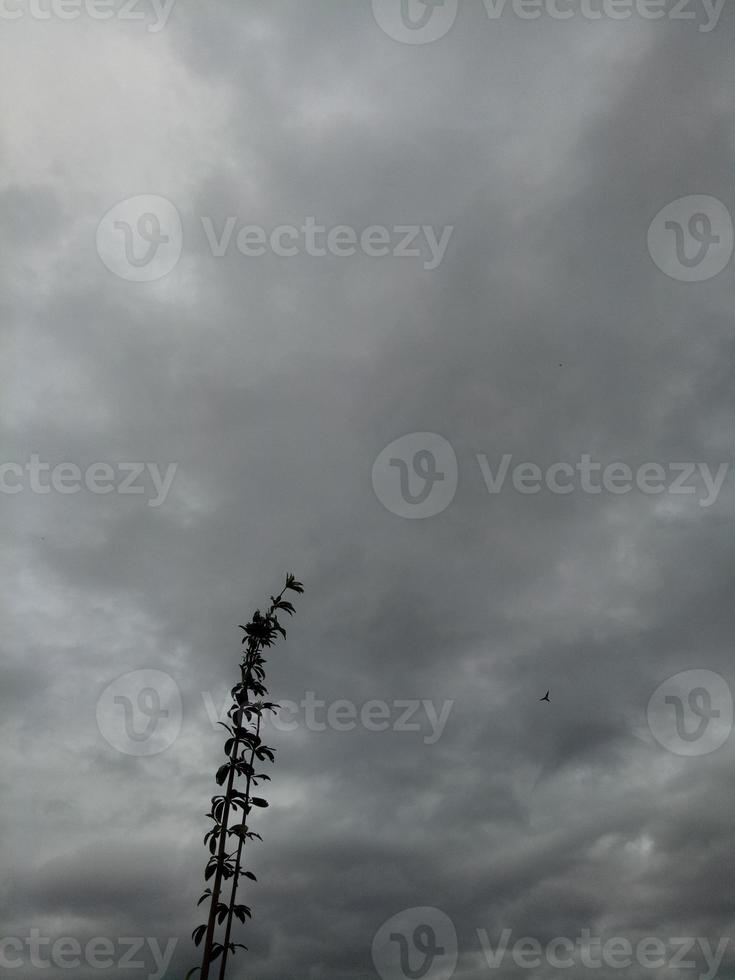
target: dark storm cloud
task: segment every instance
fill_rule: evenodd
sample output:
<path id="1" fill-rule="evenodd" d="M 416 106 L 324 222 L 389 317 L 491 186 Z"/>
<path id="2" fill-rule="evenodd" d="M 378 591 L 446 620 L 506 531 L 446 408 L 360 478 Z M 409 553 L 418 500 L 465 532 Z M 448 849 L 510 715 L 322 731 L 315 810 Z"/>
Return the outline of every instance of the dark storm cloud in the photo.
<path id="1" fill-rule="evenodd" d="M 452 704 L 446 725 L 433 745 L 419 731 L 319 730 L 273 731 L 278 760 L 250 865 L 260 878 L 246 898 L 256 914 L 232 976 L 369 976 L 371 938 L 384 921 L 406 907 L 437 906 L 457 925 L 461 977 L 488 975 L 477 929 L 547 940 L 559 935 L 726 936 L 732 920 L 730 742 L 704 757 L 678 758 L 645 735 L 646 705 L 656 686 L 678 671 L 706 667 L 731 680 L 732 489 L 729 477 L 715 505 L 642 495 L 487 493 L 476 454 L 548 465 L 590 453 L 603 462 L 727 461 L 732 427 L 731 271 L 705 283 L 679 283 L 658 272 L 646 250 L 646 228 L 665 203 L 688 194 L 714 194 L 732 209 L 732 18 L 727 12 L 711 36 L 674 24 L 488 21 L 479 4 L 468 4 L 450 35 L 426 47 L 401 45 L 380 33 L 367 3 L 315 2 L 200 9 L 180 3 L 163 32 L 148 38 L 116 25 L 95 25 L 95 42 L 113 58 L 116 38 L 149 91 L 141 101 L 97 72 L 82 25 L 65 25 L 44 57 L 61 78 L 75 65 L 117 126 L 103 151 L 91 121 L 64 109 L 64 132 L 51 125 L 59 107 L 38 97 L 28 112 L 46 134 L 36 146 L 15 114 L 3 142 L 36 158 L 26 186 L 15 172 L 0 201 L 10 253 L 2 305 L 4 459 L 24 463 L 34 451 L 52 462 L 152 461 L 179 465 L 167 501 L 153 509 L 142 496 L 5 495 L 3 731 L 3 935 L 25 938 L 32 927 L 54 935 L 179 937 L 171 977 L 197 963 L 189 942 L 206 854 L 201 843 L 222 742 L 206 708 L 223 704 L 239 658 L 239 624 L 292 568 L 308 585 L 285 642 L 268 659 L 274 699 L 421 700 Z M 453 225 L 451 245 L 435 271 L 409 259 L 212 256 L 201 221 L 297 225 L 312 215 L 326 225 Z M 125 282 L 108 273 L 93 250 L 95 224 L 116 201 L 147 192 L 174 201 L 186 227 L 181 262 L 160 284 Z M 459 486 L 453 504 L 433 519 L 412 522 L 388 512 L 373 493 L 370 468 L 383 447 L 406 432 L 442 433 L 459 457 Z M 182 734 L 165 753 L 147 759 L 123 755 L 97 731 L 96 701 L 114 678 L 145 666 L 168 672 L 183 694 Z M 73 175 L 83 150 L 109 166 Z M 167 138 L 154 143 L 149 127 L 162 111 Z M 14 274 L 29 249 L 33 273 Z"/>

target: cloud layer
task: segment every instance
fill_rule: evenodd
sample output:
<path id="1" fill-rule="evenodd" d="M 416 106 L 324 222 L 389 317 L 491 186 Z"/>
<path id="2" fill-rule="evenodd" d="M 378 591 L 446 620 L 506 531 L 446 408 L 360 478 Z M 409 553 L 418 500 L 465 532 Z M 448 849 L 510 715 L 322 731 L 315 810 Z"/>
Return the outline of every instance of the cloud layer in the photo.
<path id="1" fill-rule="evenodd" d="M 198 4 L 179 1 L 158 31 L 153 7 L 142 20 L 20 16 L 2 27 L 0 406 L 4 462 L 25 473 L 22 492 L 3 491 L 1 826 L 0 937 L 108 938 L 119 975 L 157 975 L 150 945 L 136 971 L 121 969 L 121 938 L 179 940 L 165 977 L 182 977 L 198 960 L 190 942 L 206 857 L 201 841 L 223 744 L 214 721 L 236 676 L 240 624 L 293 570 L 306 586 L 286 641 L 268 659 L 272 697 L 295 703 L 291 721 L 268 732 L 278 754 L 250 865 L 260 879 L 246 894 L 254 914 L 232 977 L 374 977 L 373 935 L 402 909 L 440 908 L 456 928 L 457 976 L 472 980 L 491 975 L 478 929 L 496 946 L 503 928 L 545 944 L 554 937 L 707 937 L 715 948 L 735 920 L 733 739 L 703 754 L 680 754 L 672 712 L 651 721 L 649 699 L 667 678 L 692 669 L 719 674 L 715 711 L 732 683 L 734 496 L 729 472 L 710 507 L 696 493 L 520 492 L 510 483 L 489 494 L 477 455 L 496 471 L 504 454 L 542 469 L 589 455 L 604 465 L 729 464 L 735 405 L 732 263 L 711 279 L 687 282 L 662 273 L 649 252 L 648 228 L 667 203 L 706 194 L 733 212 L 733 24 L 729 9 L 709 33 L 690 20 L 489 17 L 483 3 L 465 0 L 450 31 L 430 44 L 407 44 L 387 35 L 367 0 Z M 415 432 L 441 435 L 457 457 L 456 491 L 442 512 L 418 521 L 391 512 L 374 488 L 373 464 L 386 445 Z M 436 269 L 421 254 L 242 254 L 236 236 L 245 226 L 302 228 L 310 219 L 327 229 L 453 229 Z M 143 669 L 168 673 L 181 695 L 181 728 L 164 753 L 126 755 L 97 716 L 98 699 L 116 678 Z M 97 252 L 99 222 L 117 203 L 143 195 L 169 200 L 181 219 L 181 249 L 169 271 L 147 282 L 125 277 L 168 229 L 123 213 L 112 270 Z M 48 481 L 57 465 L 177 465 L 166 500 L 150 507 L 153 492 L 64 492 Z M 89 963 L 42 970 L 48 978 L 99 976 Z M 360 713 L 367 702 L 381 702 L 388 730 L 373 730 Z M 421 493 L 424 456 L 404 459 L 413 497 Z M 234 217 L 231 246 L 215 256 L 205 228 L 221 232 Z M 35 491 L 26 468 L 34 454 L 49 467 Z M 34 970 L 28 943 L 8 977 Z M 638 979 L 666 969 L 633 964 L 625 973 Z M 503 975 L 528 973 L 507 954 Z M 301 701 L 323 701 L 315 724 Z M 430 717 L 451 704 L 440 732 Z M 134 251 L 121 250 L 126 221 Z M 693 699 L 687 726 L 706 702 Z M 575 959 L 575 978 L 594 969 Z"/>

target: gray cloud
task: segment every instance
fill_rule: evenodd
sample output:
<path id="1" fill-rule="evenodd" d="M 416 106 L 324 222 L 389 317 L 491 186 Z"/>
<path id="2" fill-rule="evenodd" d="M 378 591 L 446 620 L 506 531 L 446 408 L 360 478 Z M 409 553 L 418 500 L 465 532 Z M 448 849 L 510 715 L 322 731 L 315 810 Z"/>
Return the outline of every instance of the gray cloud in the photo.
<path id="1" fill-rule="evenodd" d="M 434 745 L 415 731 L 273 731 L 277 760 L 250 865 L 260 879 L 246 894 L 254 913 L 232 976 L 372 977 L 371 939 L 383 922 L 406 907 L 439 906 L 457 926 L 460 977 L 487 976 L 477 929 L 546 941 L 556 936 L 705 936 L 715 943 L 732 928 L 732 739 L 707 756 L 678 757 L 649 736 L 645 709 L 656 687 L 680 670 L 711 669 L 732 685 L 732 476 L 708 510 L 688 496 L 487 493 L 475 455 L 548 465 L 589 454 L 604 462 L 729 462 L 733 413 L 732 267 L 700 284 L 672 280 L 659 271 L 646 250 L 647 227 L 665 204 L 684 195 L 711 194 L 732 210 L 732 13 L 709 35 L 686 23 L 488 20 L 480 3 L 465 3 L 450 34 L 430 45 L 404 46 L 381 33 L 366 3 L 283 3 L 178 5 L 159 34 L 134 23 L 10 21 L 3 30 L 6 129 L 3 138 L 0 401 L 5 462 L 25 463 L 34 452 L 51 463 L 177 462 L 171 493 L 158 509 L 137 494 L 4 494 L 0 808 L 3 830 L 2 936 L 148 937 L 180 939 L 169 976 L 183 976 L 198 960 L 190 942 L 207 853 L 201 843 L 222 745 L 202 695 L 221 705 L 236 675 L 240 624 L 292 568 L 307 585 L 287 640 L 268 657 L 273 699 L 453 701 L 446 728 Z M 314 217 L 326 226 L 453 225 L 452 242 L 437 270 L 411 258 L 211 255 L 200 219 L 222 228 L 228 216 L 269 229 Z M 160 282 L 129 282 L 110 273 L 94 250 L 96 225 L 114 203 L 139 194 L 163 195 L 178 207 L 184 230 L 182 259 Z M 409 432 L 439 432 L 454 446 L 460 478 L 452 505 L 429 520 L 405 520 L 383 507 L 371 485 L 372 464 L 385 445 Z M 114 678 L 144 667 L 168 672 L 182 692 L 182 732 L 166 752 L 145 759 L 121 754 L 97 730 L 96 700 Z"/>

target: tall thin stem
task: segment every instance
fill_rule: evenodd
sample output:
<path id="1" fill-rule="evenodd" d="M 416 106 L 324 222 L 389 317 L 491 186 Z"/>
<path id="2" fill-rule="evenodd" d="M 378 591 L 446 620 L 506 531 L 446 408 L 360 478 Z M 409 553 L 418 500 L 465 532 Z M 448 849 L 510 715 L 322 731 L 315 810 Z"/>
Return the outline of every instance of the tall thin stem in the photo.
<path id="1" fill-rule="evenodd" d="M 240 746 L 240 739 L 237 734 L 229 757 L 231 762 L 220 826 L 220 837 L 217 858 L 217 864 L 213 886 L 203 954 L 203 961 L 201 971 L 201 980 L 208 980 L 217 911 L 221 889 L 227 842 L 227 829 L 229 821 L 231 798 L 236 770 L 235 764 Z M 243 712 L 242 707 L 237 715 L 236 728 L 236 734 L 241 725 Z M 252 661 L 249 655 L 245 675 L 249 675 Z"/>
<path id="2" fill-rule="evenodd" d="M 233 916 L 243 919 L 251 913 L 247 906 L 235 904 L 241 870 L 242 855 L 245 839 L 260 836 L 248 829 L 247 819 L 253 806 L 268 807 L 268 802 L 258 796 L 250 797 L 251 786 L 257 785 L 254 766 L 255 760 L 274 759 L 274 750 L 261 742 L 260 733 L 263 710 L 275 710 L 277 706 L 262 700 L 267 691 L 264 684 L 266 663 L 260 652 L 287 634 L 277 619 L 280 613 L 294 614 L 294 606 L 283 598 L 287 590 L 303 593 L 303 586 L 289 573 L 283 588 L 277 596 L 271 596 L 271 604 L 264 616 L 256 610 L 249 625 L 240 627 L 246 632 L 242 642 L 246 647 L 240 667 L 242 680 L 232 690 L 233 704 L 227 713 L 232 725 L 224 725 L 230 734 L 226 744 L 227 762 L 219 768 L 216 779 L 220 786 L 226 783 L 223 796 L 214 796 L 209 816 L 215 825 L 205 837 L 211 856 L 205 872 L 205 881 L 212 877 L 212 887 L 206 890 L 199 903 L 209 897 L 209 913 L 206 923 L 197 927 L 192 934 L 196 945 L 203 944 L 200 980 L 208 980 L 212 963 L 218 956 L 222 956 L 219 977 L 224 980 L 229 952 L 238 946 L 231 941 Z M 224 880 L 233 876 L 229 905 L 221 900 Z M 243 821 L 229 831 L 231 813 L 239 808 L 243 810 Z M 245 793 L 235 790 L 235 778 L 243 774 L 247 776 Z M 239 838 L 236 851 L 227 853 L 228 837 L 236 833 Z M 226 920 L 224 943 L 215 940 L 215 930 Z M 257 718 L 254 732 L 252 715 Z M 246 745 L 250 747 L 248 762 Z"/>
<path id="3" fill-rule="evenodd" d="M 225 980 L 225 973 L 231 933 L 236 897 L 240 875 L 241 860 L 245 839 L 245 833 L 239 835 L 239 841 L 236 859 L 230 899 L 219 980 Z M 248 805 L 250 797 L 250 787 L 254 771 L 255 749 L 257 742 L 252 745 L 246 780 L 245 795 L 246 799 L 245 820 L 249 812 Z M 259 712 L 257 719 L 256 738 L 259 738 L 262 717 Z"/>

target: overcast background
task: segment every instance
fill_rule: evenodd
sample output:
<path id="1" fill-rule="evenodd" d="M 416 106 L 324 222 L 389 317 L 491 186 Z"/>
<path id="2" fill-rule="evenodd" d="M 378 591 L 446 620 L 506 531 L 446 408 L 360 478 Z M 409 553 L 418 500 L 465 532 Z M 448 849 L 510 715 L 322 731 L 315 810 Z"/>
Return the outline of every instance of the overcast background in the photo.
<path id="1" fill-rule="evenodd" d="M 144 463 L 178 467 L 165 501 L 145 493 L 38 492 L 7 469 L 2 505 L 2 685 L 0 691 L 0 937 L 26 941 L 34 928 L 46 937 L 179 940 L 167 977 L 177 980 L 200 961 L 191 943 L 207 855 L 201 841 L 223 740 L 206 707 L 221 708 L 237 674 L 241 624 L 293 572 L 306 584 L 287 636 L 268 661 L 272 698 L 387 702 L 389 731 L 309 725 L 301 708 L 292 731 L 268 732 L 277 754 L 248 862 L 260 880 L 242 891 L 255 916 L 236 936 L 251 948 L 232 962 L 232 978 L 377 978 L 372 938 L 390 916 L 427 905 L 444 911 L 456 928 L 456 977 L 559 976 L 553 966 L 488 968 L 477 930 L 547 941 L 554 936 L 706 937 L 716 946 L 735 922 L 735 739 L 726 737 L 732 669 L 735 494 L 731 474 L 708 507 L 699 481 L 695 494 L 538 491 L 488 493 L 478 460 L 576 464 L 585 453 L 604 464 L 728 463 L 733 433 L 733 274 L 726 226 L 714 222 L 725 269 L 699 282 L 661 272 L 646 244 L 649 227 L 663 207 L 688 195 L 710 195 L 735 214 L 735 17 L 729 8 L 710 32 L 698 0 L 695 20 L 489 18 L 480 0 L 461 0 L 455 24 L 433 43 L 409 44 L 382 29 L 368 0 L 286 0 L 176 3 L 162 29 L 142 1 L 143 20 L 18 16 L 0 30 L 2 317 L 0 384 L 3 463 Z M 423 256 L 244 256 L 233 244 L 221 258 L 208 245 L 202 217 L 220 233 L 228 217 L 267 229 L 314 219 L 324 225 L 454 228 L 436 269 Z M 166 198 L 181 216 L 182 254 L 150 282 L 126 277 L 122 250 L 109 269 L 97 248 L 125 231 L 101 220 L 115 204 L 142 194 Z M 456 494 L 423 520 L 394 501 L 401 467 L 372 468 L 385 446 L 413 432 L 441 435 L 457 456 Z M 105 689 L 119 677 L 144 668 L 164 673 L 161 753 L 134 755 Z M 678 738 L 672 701 L 647 724 L 648 701 L 672 674 L 699 669 L 724 733 L 700 745 Z M 153 977 L 150 950 L 138 969 L 33 968 L 27 949 L 2 977 Z M 437 738 L 423 706 L 400 731 L 398 701 L 453 702 Z M 571 976 L 672 977 L 672 968 L 589 969 L 577 959 Z M 414 436 L 406 460 L 413 495 L 421 492 L 422 440 Z M 400 980 L 396 940 L 387 939 L 384 974 Z M 675 240 L 673 227 L 655 232 L 654 253 Z M 455 489 L 445 444 L 436 466 Z M 717 975 L 735 969 L 731 942 Z"/>

